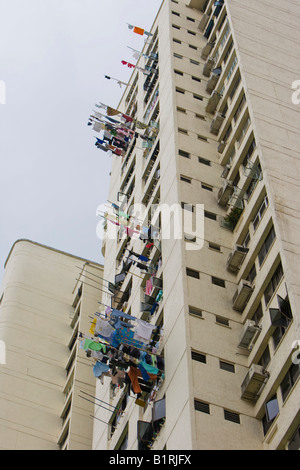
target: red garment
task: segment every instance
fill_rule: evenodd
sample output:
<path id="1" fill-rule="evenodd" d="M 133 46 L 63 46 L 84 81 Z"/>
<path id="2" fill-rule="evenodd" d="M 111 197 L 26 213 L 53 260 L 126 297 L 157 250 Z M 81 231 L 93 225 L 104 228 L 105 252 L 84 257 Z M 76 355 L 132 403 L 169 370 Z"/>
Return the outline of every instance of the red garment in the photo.
<path id="1" fill-rule="evenodd" d="M 128 375 L 131 381 L 134 393 L 141 393 L 141 389 L 138 381 L 138 377 L 142 377 L 141 371 L 138 369 L 132 366 L 130 366 L 130 368 L 128 372 Z M 157 375 L 149 373 L 148 374 L 150 379 L 156 379 L 157 377 Z"/>

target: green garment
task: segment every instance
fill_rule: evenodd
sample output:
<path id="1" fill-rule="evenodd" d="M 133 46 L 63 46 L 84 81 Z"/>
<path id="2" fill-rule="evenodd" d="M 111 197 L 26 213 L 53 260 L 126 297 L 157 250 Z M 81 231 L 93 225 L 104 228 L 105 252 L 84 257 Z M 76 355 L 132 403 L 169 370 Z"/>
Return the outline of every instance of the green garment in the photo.
<path id="1" fill-rule="evenodd" d="M 90 349 L 96 351 L 102 351 L 105 355 L 106 351 L 106 346 L 102 344 L 89 339 L 86 339 L 84 345 L 84 349 Z"/>

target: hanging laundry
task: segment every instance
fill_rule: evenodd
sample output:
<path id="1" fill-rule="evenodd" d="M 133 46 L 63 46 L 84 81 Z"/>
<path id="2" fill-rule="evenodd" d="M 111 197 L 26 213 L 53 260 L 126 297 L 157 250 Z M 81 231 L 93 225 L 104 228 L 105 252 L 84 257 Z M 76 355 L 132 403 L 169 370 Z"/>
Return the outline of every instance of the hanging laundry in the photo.
<path id="1" fill-rule="evenodd" d="M 154 302 L 154 304 L 152 306 L 150 313 L 152 315 L 154 314 L 159 305 L 158 302 Z"/>
<path id="2" fill-rule="evenodd" d="M 131 320 L 135 320 L 137 318 L 135 317 L 130 315 L 122 311 L 116 309 L 112 309 L 111 316 L 118 317 L 120 317 Z"/>
<path id="3" fill-rule="evenodd" d="M 104 355 L 106 352 L 106 347 L 104 344 L 96 342 L 95 341 L 90 339 L 86 339 L 84 345 L 84 349 L 90 349 L 96 351 L 103 351 Z"/>
<path id="4" fill-rule="evenodd" d="M 122 60 L 121 62 L 123 65 L 127 65 L 127 67 L 131 68 L 135 68 L 135 65 L 126 61 Z"/>
<path id="5" fill-rule="evenodd" d="M 129 83 L 124 82 L 122 81 L 109 76 L 105 75 L 105 78 L 111 80 L 111 79 L 117 81 L 117 83 L 120 87 L 121 89 L 123 85 L 125 86 L 129 86 Z"/>
<path id="6" fill-rule="evenodd" d="M 152 281 L 152 276 L 150 279 L 146 281 L 146 287 L 145 291 L 146 295 L 149 295 L 150 296 L 153 286 Z"/>
<path id="7" fill-rule="evenodd" d="M 133 32 L 137 34 L 142 35 L 152 36 L 153 34 L 149 32 L 144 30 L 144 29 L 137 26 L 132 25 L 127 23 L 129 29 L 133 31 Z"/>
<path id="8" fill-rule="evenodd" d="M 94 319 L 89 330 L 89 332 L 93 335 L 95 334 L 96 320 L 97 319 Z"/>
<path id="9" fill-rule="evenodd" d="M 163 295 L 163 291 L 161 290 L 160 290 L 156 298 L 157 303 L 158 302 L 162 300 Z"/>
<path id="10" fill-rule="evenodd" d="M 149 382 L 150 377 L 143 365 L 144 364 L 140 363 L 139 362 L 138 367 L 142 375 L 143 380 L 147 382 L 148 380 Z"/>
<path id="11" fill-rule="evenodd" d="M 143 361 L 142 360 L 140 364 L 144 367 L 148 374 L 157 375 L 159 371 L 159 369 L 151 364 L 146 363 L 148 362 Z"/>
<path id="12" fill-rule="evenodd" d="M 114 328 L 112 327 L 107 318 L 106 320 L 99 317 L 96 322 L 95 328 L 94 329 L 96 334 L 97 334 L 103 338 L 108 339 L 113 331 L 114 331 Z"/>
<path id="13" fill-rule="evenodd" d="M 105 364 L 100 361 L 97 361 L 93 368 L 93 373 L 95 377 L 100 377 L 104 372 L 108 372 L 110 370 L 109 366 Z"/>
<path id="14" fill-rule="evenodd" d="M 119 330 L 118 328 L 116 335 L 114 335 L 114 339 L 118 344 L 122 343 L 128 345 L 141 349 L 145 346 L 144 342 L 137 340 L 134 339 L 134 331 L 131 330 L 127 328 L 120 328 Z"/>
<path id="15" fill-rule="evenodd" d="M 137 320 L 137 325 L 135 328 L 134 334 L 133 338 L 148 344 L 150 344 L 149 343 L 153 330 L 156 329 L 156 325 L 153 325 L 145 321 L 138 319 Z"/>

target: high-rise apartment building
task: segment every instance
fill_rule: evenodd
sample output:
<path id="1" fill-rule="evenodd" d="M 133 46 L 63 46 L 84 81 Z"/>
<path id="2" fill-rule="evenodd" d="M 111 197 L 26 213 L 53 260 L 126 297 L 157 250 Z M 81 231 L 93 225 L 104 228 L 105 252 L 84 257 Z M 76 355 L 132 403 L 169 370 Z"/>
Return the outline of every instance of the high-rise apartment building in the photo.
<path id="1" fill-rule="evenodd" d="M 99 308 L 98 302 L 101 297 L 103 266 L 76 256 L 27 240 L 18 240 L 13 246 L 6 261 L 4 277 L 0 294 L 0 449 L 5 450 L 86 450 L 92 449 L 94 398 L 95 392 L 95 378 L 92 372 L 92 360 L 80 346 L 79 334 L 82 330 L 88 332 L 92 321 L 91 317 Z"/>
<path id="2" fill-rule="evenodd" d="M 292 84 L 298 77 L 300 59 L 295 53 L 299 40 L 300 5 L 292 0 L 164 0 L 149 34 L 144 34 L 144 48 L 118 108 L 134 133 L 113 155 L 109 200 L 112 205 L 107 218 L 107 229 L 103 243 L 104 262 L 104 278 L 111 280 L 111 296 L 103 295 L 103 303 L 157 328 L 159 344 L 156 349 L 141 348 L 161 373 L 153 379 L 136 374 L 116 388 L 109 377 L 97 381 L 97 398 L 114 405 L 114 412 L 98 408 L 95 412 L 93 449 L 264 449 L 295 449 L 300 447 L 300 428 L 299 357 L 296 352 L 300 338 L 300 312 L 299 171 L 300 166 L 299 107 L 292 102 Z M 127 354 L 128 366 L 133 367 L 134 359 L 120 348 L 120 356 Z M 107 113 L 118 121 L 120 114 L 107 108 Z M 119 148 L 118 142 L 106 135 L 107 141 Z M 163 359 L 165 368 L 158 368 L 158 359 Z M 151 210 L 155 204 L 158 209 L 155 216 Z M 178 206 L 182 223 L 178 225 Z M 141 211 L 130 211 L 139 206 Z"/>

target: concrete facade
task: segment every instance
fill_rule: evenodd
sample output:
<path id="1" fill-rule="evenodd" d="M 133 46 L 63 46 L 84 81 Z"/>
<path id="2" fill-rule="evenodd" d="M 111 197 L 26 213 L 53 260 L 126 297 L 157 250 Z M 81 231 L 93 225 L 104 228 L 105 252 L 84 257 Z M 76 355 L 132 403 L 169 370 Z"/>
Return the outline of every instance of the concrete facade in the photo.
<path id="1" fill-rule="evenodd" d="M 195 218 L 197 205 L 204 205 L 204 237 L 198 225 L 196 231 L 184 224 L 182 237 L 168 236 L 176 216 L 152 220 L 160 229 L 160 239 L 148 251 L 140 237 L 119 237 L 109 225 L 103 242 L 104 278 L 114 281 L 131 249 L 148 257 L 152 266 L 161 261 L 155 275 L 163 280 L 163 298 L 156 313 L 148 318 L 149 323 L 165 327 L 160 351 L 165 361 L 165 378 L 154 400 L 165 399 L 165 423 L 148 445 L 154 450 L 209 449 L 291 449 L 299 446 L 299 362 L 293 348 L 300 337 L 299 324 L 299 241 L 298 237 L 299 185 L 299 135 L 297 127 L 299 107 L 292 103 L 292 82 L 297 79 L 299 60 L 293 52 L 299 41 L 298 24 L 300 8 L 295 2 L 230 0 L 219 2 L 199 0 L 164 0 L 151 30 L 153 34 L 144 47 L 144 53 L 158 52 L 157 64 L 143 57 L 139 61 L 139 66 L 152 65 L 160 74 L 153 73 L 149 79 L 136 69 L 131 78 L 132 87 L 125 92 L 118 109 L 147 125 L 152 121 L 159 123 L 159 132 L 154 134 L 151 150 L 143 148 L 139 137 L 132 143 L 123 157 L 113 156 L 109 201 L 119 205 L 119 191 L 128 196 L 128 208 L 134 204 L 145 204 L 148 222 L 152 203 L 170 206 L 186 204 L 192 205 Z M 116 397 L 111 396 L 109 381 L 105 379 L 104 384 L 97 383 L 97 397 L 123 407 L 124 412 L 117 425 L 113 414 L 99 410 L 94 415 L 108 424 L 95 421 L 93 449 L 140 449 L 143 443 L 137 434 L 137 421 L 151 424 L 154 401 L 142 408 L 121 390 Z M 121 293 L 131 288 L 125 310 L 140 318 L 146 318 L 140 307 L 144 297 L 146 276 L 133 264 L 120 285 Z M 187 242 L 183 235 L 193 235 L 192 241 Z M 104 304 L 112 299 L 104 295 Z"/>
<path id="2" fill-rule="evenodd" d="M 1 288 L 0 323 L 0 339 L 5 348 L 5 358 L 0 365 L 0 446 L 2 450 L 90 450 L 92 445 L 93 421 L 90 416 L 93 412 L 93 405 L 79 397 L 81 389 L 94 396 L 95 384 L 90 361 L 79 347 L 78 331 L 89 329 L 91 321 L 89 315 L 94 314 L 98 307 L 98 301 L 101 296 L 101 280 L 102 266 L 72 255 L 50 248 L 28 240 L 18 240 L 13 246 L 6 262 L 4 278 Z M 87 282 L 85 276 L 93 279 Z"/>

